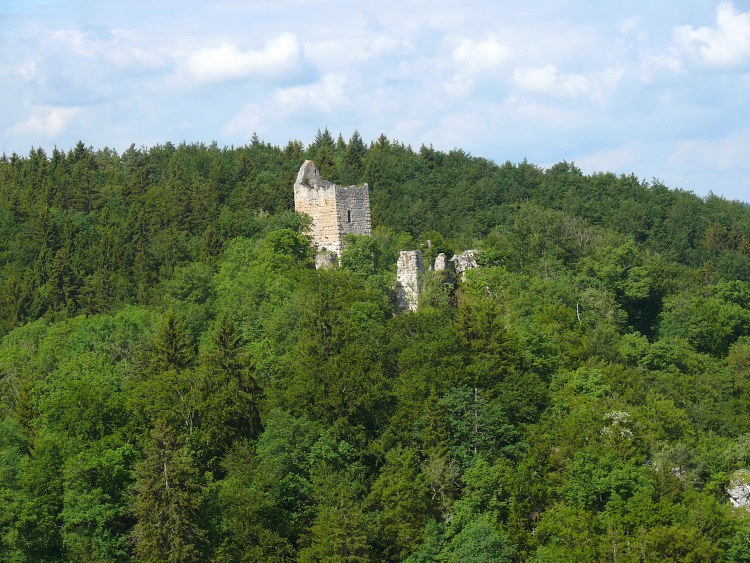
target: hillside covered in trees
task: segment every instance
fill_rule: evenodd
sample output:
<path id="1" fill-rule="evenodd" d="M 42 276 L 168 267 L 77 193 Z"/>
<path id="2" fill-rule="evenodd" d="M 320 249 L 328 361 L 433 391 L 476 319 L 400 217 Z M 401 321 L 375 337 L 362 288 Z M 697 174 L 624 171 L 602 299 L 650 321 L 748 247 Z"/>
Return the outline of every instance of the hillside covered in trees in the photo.
<path id="1" fill-rule="evenodd" d="M 499 164 L 455 150 L 413 149 L 383 136 L 369 144 L 355 134 L 335 140 L 325 129 L 308 148 L 293 140 L 283 149 L 258 140 L 239 148 L 170 143 L 123 152 L 78 145 L 67 152 L 36 149 L 0 161 L 0 561 L 192 561 L 411 562 L 750 561 L 749 512 L 731 505 L 727 491 L 736 479 L 750 479 L 750 207 L 715 196 L 703 197 L 631 176 L 586 175 L 566 161 L 545 170 L 528 162 Z M 293 212 L 292 185 L 303 159 L 313 159 L 326 179 L 345 184 L 369 182 L 374 236 L 348 236 L 339 268 L 315 271 L 304 218 Z M 427 256 L 478 248 L 481 265 L 456 286 L 430 278 L 418 312 L 395 315 L 395 259 L 401 249 L 421 249 Z"/>

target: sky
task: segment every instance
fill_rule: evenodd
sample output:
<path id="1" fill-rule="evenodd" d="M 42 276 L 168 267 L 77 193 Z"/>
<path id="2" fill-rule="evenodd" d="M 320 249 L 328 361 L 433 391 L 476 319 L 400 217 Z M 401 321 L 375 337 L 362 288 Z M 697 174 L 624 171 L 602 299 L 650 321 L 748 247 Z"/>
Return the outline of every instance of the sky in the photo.
<path id="1" fill-rule="evenodd" d="M 500 163 L 526 160 L 545 168 L 563 160 L 574 163 L 586 174 L 602 171 L 629 174 L 696 193 L 750 201 L 750 0 L 642 0 L 595 2 L 580 0 L 397 0 L 147 0 L 0 0 L 0 152 L 28 154 L 31 147 L 70 149 L 81 139 L 87 146 L 125 151 L 129 146 L 148 147 L 168 141 L 242 146 L 256 133 L 264 141 L 284 147 L 291 138 L 308 144 L 323 127 L 348 140 L 355 129 L 369 142 L 381 134 L 417 149 L 424 144 L 446 152 L 455 148 Z"/>

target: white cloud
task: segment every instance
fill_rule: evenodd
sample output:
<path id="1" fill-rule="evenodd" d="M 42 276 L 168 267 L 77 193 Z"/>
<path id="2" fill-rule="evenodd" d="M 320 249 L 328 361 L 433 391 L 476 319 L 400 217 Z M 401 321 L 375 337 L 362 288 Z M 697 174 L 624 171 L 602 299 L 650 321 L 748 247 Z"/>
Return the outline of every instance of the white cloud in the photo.
<path id="1" fill-rule="evenodd" d="M 170 62 L 166 56 L 140 46 L 124 33 L 115 33 L 117 40 L 116 44 L 106 50 L 104 57 L 108 63 L 119 69 L 127 70 L 158 71 L 169 66 Z"/>
<path id="2" fill-rule="evenodd" d="M 87 41 L 84 33 L 77 30 L 57 30 L 50 35 L 52 40 L 63 44 L 68 47 L 69 50 L 79 55 L 88 57 L 97 54 L 92 42 Z"/>
<path id="3" fill-rule="evenodd" d="M 750 129 L 742 129 L 733 132 L 726 136 L 710 140 L 698 139 L 690 139 L 679 142 L 676 149 L 670 156 L 668 161 L 671 166 L 684 170 L 711 170 L 726 171 L 734 169 L 749 170 L 747 156 L 750 151 Z"/>
<path id="4" fill-rule="evenodd" d="M 469 39 L 463 39 L 452 53 L 453 59 L 457 62 L 475 70 L 484 70 L 496 67 L 509 60 L 512 52 L 509 46 L 499 42 L 494 36 L 488 39 L 480 42 L 475 42 Z"/>
<path id="5" fill-rule="evenodd" d="M 673 33 L 675 43 L 680 51 L 701 63 L 711 67 L 733 67 L 750 63 L 750 12 L 739 12 L 731 1 L 721 1 L 716 10 L 716 27 L 703 26 L 695 28 L 689 25 L 681 26 L 674 28 Z"/>
<path id="6" fill-rule="evenodd" d="M 24 60 L 17 68 L 17 72 L 19 76 L 25 79 L 29 79 L 33 78 L 36 74 L 37 70 L 37 61 L 33 60 Z"/>
<path id="7" fill-rule="evenodd" d="M 567 99 L 585 99 L 600 103 L 608 101 L 612 92 L 616 89 L 628 69 L 624 63 L 614 63 L 599 69 L 593 69 L 584 74 L 561 71 L 557 66 L 549 64 L 544 66 L 522 67 L 516 68 L 512 76 L 513 82 L 522 90 L 531 94 L 540 94 L 550 98 Z"/>
<path id="8" fill-rule="evenodd" d="M 590 93 L 594 86 L 591 80 L 580 74 L 571 74 L 562 73 L 553 64 L 540 67 L 518 68 L 513 75 L 514 81 L 524 89 L 533 92 L 541 92 L 566 97 L 576 97 Z"/>
<path id="9" fill-rule="evenodd" d="M 379 34 L 369 40 L 362 48 L 362 58 L 369 58 L 381 55 L 392 51 L 399 46 L 399 41 L 392 36 L 384 34 Z"/>
<path id="10" fill-rule="evenodd" d="M 392 136 L 397 139 L 418 139 L 426 123 L 423 120 L 410 118 L 406 118 L 395 122 L 391 132 Z"/>
<path id="11" fill-rule="evenodd" d="M 474 81 L 464 74 L 457 74 L 444 82 L 443 83 L 443 89 L 448 95 L 456 97 L 465 96 L 469 94 L 472 88 Z"/>
<path id="12" fill-rule="evenodd" d="M 73 107 L 41 107 L 25 120 L 16 123 L 10 128 L 13 133 L 24 135 L 36 135 L 49 138 L 53 138 L 59 135 L 65 131 L 73 120 L 81 113 L 81 109 Z"/>
<path id="13" fill-rule="evenodd" d="M 640 34 L 639 37 L 644 38 L 640 29 L 642 25 L 642 18 L 638 16 L 630 16 L 619 21 L 618 25 L 618 29 L 621 33 L 625 34 L 629 34 L 633 33 Z"/>
<path id="14" fill-rule="evenodd" d="M 544 91 L 549 90 L 554 86 L 558 79 L 558 69 L 552 65 L 545 65 L 547 66 L 535 68 L 517 69 L 514 73 L 514 80 L 523 88 L 532 91 Z"/>
<path id="15" fill-rule="evenodd" d="M 326 73 L 352 72 L 353 66 L 362 64 L 375 65 L 381 63 L 383 58 L 390 56 L 399 56 L 396 52 L 400 47 L 402 54 L 405 46 L 392 36 L 387 34 L 367 35 L 361 36 L 349 30 L 338 34 L 322 34 L 309 37 L 305 37 L 304 50 L 304 58 L 306 62 L 312 63 L 315 67 L 325 69 Z"/>
<path id="16" fill-rule="evenodd" d="M 83 31 L 71 29 L 53 31 L 50 35 L 50 50 L 52 54 L 59 54 L 69 58 L 71 54 L 87 59 L 91 59 L 106 63 L 122 69 L 137 69 L 150 70 L 163 68 L 167 62 L 166 57 L 139 44 L 144 40 L 132 31 L 122 29 Z"/>
<path id="17" fill-rule="evenodd" d="M 512 51 L 509 46 L 497 40 L 493 35 L 482 41 L 476 41 L 466 38 L 461 39 L 458 44 L 451 52 L 454 74 L 443 79 L 442 84 L 443 91 L 452 97 L 465 97 L 471 93 L 476 83 L 484 81 L 492 81 L 498 79 L 498 73 L 492 71 L 500 68 L 511 60 Z M 437 61 L 429 63 L 435 73 L 439 73 L 443 65 Z"/>
<path id="18" fill-rule="evenodd" d="M 509 114 L 522 120 L 527 119 L 534 122 L 543 124 L 545 128 L 550 127 L 555 128 L 568 127 L 577 123 L 581 123 L 580 116 L 575 113 L 564 108 L 553 105 L 530 101 L 524 97 L 522 98 L 511 96 L 502 104 L 502 108 Z"/>
<path id="19" fill-rule="evenodd" d="M 208 47 L 195 50 L 183 60 L 180 72 L 192 81 L 200 83 L 211 83 L 248 78 L 278 78 L 300 71 L 302 57 L 302 48 L 295 34 L 284 33 L 268 42 L 263 49 L 257 50 L 243 51 L 234 44 L 226 43 L 216 47 Z"/>
<path id="20" fill-rule="evenodd" d="M 324 75 L 317 83 L 313 84 L 282 89 L 276 92 L 273 102 L 276 108 L 287 114 L 302 110 L 312 110 L 330 113 L 347 102 L 344 87 L 347 79 L 341 75 Z"/>
<path id="21" fill-rule="evenodd" d="M 239 136 L 245 140 L 249 140 L 254 132 L 262 132 L 262 123 L 265 112 L 261 106 L 257 104 L 247 104 L 241 108 L 239 112 L 222 128 L 222 133 L 231 136 Z"/>
<path id="22" fill-rule="evenodd" d="M 678 54 L 673 48 L 663 53 L 657 54 L 648 54 L 643 57 L 637 69 L 636 76 L 643 82 L 647 84 L 651 84 L 663 82 L 671 82 L 674 74 L 684 74 L 683 62 Z"/>
<path id="23" fill-rule="evenodd" d="M 621 146 L 600 151 L 591 152 L 575 159 L 576 164 L 586 173 L 602 172 L 604 171 L 623 172 L 631 170 L 644 156 L 644 147 L 641 142 L 631 141 Z"/>

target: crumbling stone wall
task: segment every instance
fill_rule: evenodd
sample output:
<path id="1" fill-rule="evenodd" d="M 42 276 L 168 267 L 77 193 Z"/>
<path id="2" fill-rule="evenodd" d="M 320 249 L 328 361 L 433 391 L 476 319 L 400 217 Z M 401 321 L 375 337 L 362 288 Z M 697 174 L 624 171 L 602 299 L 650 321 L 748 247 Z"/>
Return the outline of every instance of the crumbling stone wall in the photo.
<path id="1" fill-rule="evenodd" d="M 418 307 L 420 294 L 422 287 L 425 270 L 423 254 L 420 250 L 414 251 L 401 251 L 397 263 L 397 305 L 400 311 L 416 311 Z"/>
<path id="2" fill-rule="evenodd" d="M 371 235 L 371 222 L 368 184 L 344 187 L 323 179 L 313 161 L 306 160 L 300 168 L 294 187 L 295 211 L 307 214 L 312 218 L 311 237 L 317 252 L 330 251 L 340 256 L 343 246 L 343 235 L 350 234 Z"/>
<path id="3" fill-rule="evenodd" d="M 459 254 L 453 256 L 450 260 L 454 265 L 456 274 L 461 276 L 461 281 L 466 281 L 466 270 L 476 269 L 478 266 L 476 259 L 477 250 L 467 250 Z"/>
<path id="4" fill-rule="evenodd" d="M 343 187 L 323 179 L 313 161 L 306 160 L 301 167 L 294 185 L 295 211 L 309 215 L 313 219 L 309 234 L 317 251 L 316 268 L 334 267 L 343 248 L 343 238 L 345 234 L 371 235 L 371 221 L 368 185 Z M 416 311 L 424 284 L 425 266 L 422 251 L 400 251 L 397 266 L 397 308 L 402 311 Z M 444 254 L 440 253 L 429 269 L 442 276 L 443 284 L 455 284 L 455 276 L 459 275 L 465 282 L 465 270 L 477 268 L 476 251 L 468 250 L 448 260 Z"/>

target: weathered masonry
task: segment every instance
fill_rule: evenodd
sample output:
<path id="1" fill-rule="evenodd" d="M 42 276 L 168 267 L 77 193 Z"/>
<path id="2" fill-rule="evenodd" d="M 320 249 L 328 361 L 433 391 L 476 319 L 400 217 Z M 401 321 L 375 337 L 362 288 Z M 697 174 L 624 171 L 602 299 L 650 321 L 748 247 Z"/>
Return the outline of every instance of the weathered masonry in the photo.
<path id="1" fill-rule="evenodd" d="M 396 289 L 398 310 L 404 312 L 417 310 L 420 302 L 420 297 L 424 289 L 426 269 L 423 253 L 418 250 L 413 251 L 401 251 L 397 263 L 397 278 Z M 476 259 L 477 250 L 467 250 L 462 253 L 454 255 L 449 261 L 444 253 L 438 254 L 433 265 L 429 267 L 431 277 L 442 273 L 443 283 L 456 284 L 456 275 L 460 276 L 461 281 L 466 281 L 466 271 L 478 267 Z"/>
<path id="2" fill-rule="evenodd" d="M 300 168 L 294 187 L 295 211 L 309 215 L 313 219 L 310 233 L 313 244 L 318 252 L 333 252 L 338 258 L 343 248 L 343 238 L 345 234 L 371 235 L 371 221 L 368 184 L 346 187 L 340 186 L 323 179 L 313 161 L 307 159 Z"/>
<path id="3" fill-rule="evenodd" d="M 414 251 L 400 251 L 397 266 L 397 306 L 400 311 L 416 311 L 419 303 L 419 298 L 422 288 L 425 271 L 423 253 L 418 250 Z"/>
<path id="4" fill-rule="evenodd" d="M 294 185 L 295 211 L 311 216 L 312 222 L 309 233 L 317 253 L 316 268 L 336 267 L 343 248 L 343 239 L 345 234 L 371 235 L 371 220 L 368 184 L 343 187 L 323 179 L 313 161 L 307 159 L 301 167 Z M 424 288 L 426 271 L 424 256 L 420 250 L 400 252 L 397 264 L 396 297 L 396 307 L 400 312 L 416 311 Z M 469 250 L 448 260 L 444 254 L 439 254 L 429 270 L 433 272 L 443 272 L 443 280 L 453 284 L 457 274 L 465 281 L 465 270 L 477 268 L 475 251 Z"/>

